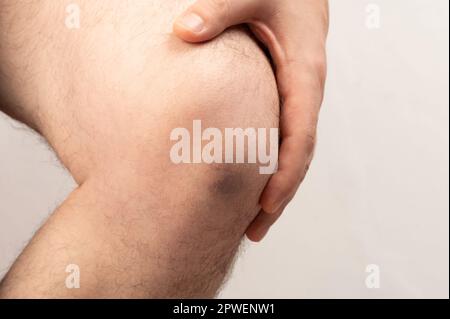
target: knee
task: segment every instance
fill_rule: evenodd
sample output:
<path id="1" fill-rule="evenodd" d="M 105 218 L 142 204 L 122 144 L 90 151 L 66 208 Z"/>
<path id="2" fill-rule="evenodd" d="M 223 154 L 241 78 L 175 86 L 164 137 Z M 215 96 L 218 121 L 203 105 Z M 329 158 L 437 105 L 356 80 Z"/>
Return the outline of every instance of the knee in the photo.
<path id="1" fill-rule="evenodd" d="M 121 95 L 103 96 L 101 103 L 113 106 L 108 108 L 95 107 L 88 115 L 81 115 L 81 123 L 91 122 L 93 138 L 85 143 L 88 154 L 82 168 L 73 170 L 81 181 L 92 175 L 115 176 L 119 174 L 124 178 L 139 181 L 138 185 L 176 183 L 181 188 L 196 184 L 196 188 L 224 199 L 241 196 L 244 190 L 261 189 L 268 177 L 259 173 L 258 163 L 225 163 L 225 141 L 221 142 L 224 151 L 222 163 L 206 163 L 202 160 L 194 164 L 194 148 L 190 153 L 190 163 L 174 163 L 170 155 L 176 141 L 170 139 L 175 128 L 185 129 L 190 135 L 189 145 L 193 146 L 193 121 L 201 121 L 203 129 L 214 128 L 224 136 L 227 128 L 252 129 L 257 133 L 259 128 L 278 128 L 279 101 L 275 79 L 269 62 L 257 44 L 243 30 L 231 30 L 218 39 L 204 45 L 192 46 L 170 37 L 168 47 L 154 53 L 155 57 L 164 56 L 164 71 L 153 64 L 147 67 L 145 73 L 149 75 L 159 70 L 157 79 L 144 77 L 133 79 L 120 91 Z M 248 147 L 246 142 L 241 150 L 247 159 Z M 203 147 L 208 142 L 201 141 Z"/>
<path id="2" fill-rule="evenodd" d="M 275 78 L 270 63 L 255 41 L 241 29 L 232 29 L 216 40 L 201 47 L 189 47 L 189 51 L 181 50 L 172 52 L 175 63 L 183 65 L 182 73 L 169 81 L 176 88 L 170 96 L 170 114 L 163 115 L 162 139 L 169 139 L 170 143 L 161 156 L 170 158 L 167 167 L 168 174 L 173 171 L 186 177 L 197 176 L 192 182 L 197 184 L 198 191 L 229 203 L 230 198 L 238 202 L 246 202 L 246 196 L 254 196 L 254 202 L 269 178 L 262 168 L 275 165 L 277 158 L 265 158 L 263 162 L 258 153 L 263 152 L 261 139 L 265 140 L 265 155 L 277 155 L 278 135 L 271 134 L 271 130 L 277 131 L 279 123 L 279 98 Z M 180 154 L 179 144 L 189 146 L 188 154 Z M 177 129 L 185 133 L 187 139 L 182 142 L 183 134 L 176 134 Z M 276 149 L 276 154 L 269 154 L 273 145 Z M 174 153 L 176 159 L 171 158 Z M 174 40 L 179 45 L 185 46 Z"/>

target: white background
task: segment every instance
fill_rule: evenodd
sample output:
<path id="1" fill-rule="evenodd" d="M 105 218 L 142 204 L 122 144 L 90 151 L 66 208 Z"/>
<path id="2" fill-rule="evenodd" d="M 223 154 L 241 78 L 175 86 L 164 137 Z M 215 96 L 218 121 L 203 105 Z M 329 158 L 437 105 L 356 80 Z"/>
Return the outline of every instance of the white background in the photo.
<path id="1" fill-rule="evenodd" d="M 316 157 L 308 178 L 281 220 L 262 244 L 246 244 L 228 283 L 220 297 L 279 298 L 349 298 L 449 297 L 449 189 L 448 176 L 449 158 L 448 145 L 449 123 L 448 70 L 449 2 L 445 0 L 332 0 L 329 45 L 329 74 L 326 97 L 322 112 Z M 75 185 L 48 149 L 36 136 L 0 114 L 0 278 L 38 227 Z M 380 289 L 368 289 L 365 284 L 366 268 L 371 263 L 380 267 Z M 370 4 L 378 5 L 380 12 L 380 27 L 374 29 L 368 28 L 366 8 Z"/>

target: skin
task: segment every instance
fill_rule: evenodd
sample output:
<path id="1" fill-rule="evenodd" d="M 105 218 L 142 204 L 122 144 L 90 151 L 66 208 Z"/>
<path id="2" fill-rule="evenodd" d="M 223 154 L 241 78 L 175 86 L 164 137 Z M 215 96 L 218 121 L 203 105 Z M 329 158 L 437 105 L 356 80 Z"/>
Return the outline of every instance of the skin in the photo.
<path id="1" fill-rule="evenodd" d="M 230 26 L 247 23 L 255 34 L 268 48 L 275 65 L 279 92 L 283 102 L 281 116 L 281 132 L 282 138 L 278 172 L 271 178 L 260 199 L 262 210 L 247 231 L 247 236 L 254 241 L 260 241 L 279 217 L 296 192 L 310 166 L 313 155 L 319 111 L 322 102 L 326 73 L 326 61 L 325 46 L 328 27 L 328 0 L 198 0 L 177 19 L 174 25 L 174 31 L 180 38 L 190 42 L 202 42 L 214 38 Z"/>
<path id="2" fill-rule="evenodd" d="M 244 127 L 269 128 L 278 126 L 279 99 L 275 80 L 269 61 L 255 41 L 244 29 L 232 29 L 208 44 L 190 45 L 172 35 L 171 26 L 177 14 L 187 7 L 187 1 L 163 0 L 137 2 L 132 5 L 122 0 L 77 1 L 81 9 L 81 29 L 72 30 L 65 27 L 66 5 L 71 2 L 62 0 L 23 2 L 2 0 L 0 4 L 0 104 L 3 111 L 31 127 L 43 136 L 79 185 L 44 224 L 16 261 L 0 285 L 0 298 L 72 297 L 97 298 L 169 298 L 214 297 L 224 281 L 246 230 L 260 210 L 259 198 L 269 177 L 258 173 L 258 165 L 218 164 L 174 165 L 169 158 L 171 129 L 192 126 L 193 119 L 201 119 L 205 127 Z M 71 264 L 80 266 L 81 289 L 66 289 L 66 267 Z"/>

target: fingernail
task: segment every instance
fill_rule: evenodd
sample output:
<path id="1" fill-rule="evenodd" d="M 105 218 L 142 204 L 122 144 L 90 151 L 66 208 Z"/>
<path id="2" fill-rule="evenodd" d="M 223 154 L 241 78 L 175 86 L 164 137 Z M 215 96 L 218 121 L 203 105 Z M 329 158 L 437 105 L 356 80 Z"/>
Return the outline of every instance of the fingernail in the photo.
<path id="1" fill-rule="evenodd" d="M 275 201 L 272 206 L 273 207 L 271 211 L 268 213 L 274 214 L 280 211 L 282 208 L 284 204 L 284 201 L 280 200 L 281 201 Z"/>
<path id="2" fill-rule="evenodd" d="M 249 236 L 247 233 L 247 238 L 251 241 L 255 243 L 259 243 L 260 242 L 265 238 L 269 231 L 269 228 L 263 230 L 259 230 L 256 236 Z"/>
<path id="3" fill-rule="evenodd" d="M 263 241 L 263 240 L 267 235 L 269 232 L 270 228 L 267 228 L 267 229 L 261 232 L 257 240 L 257 242 L 259 242 Z"/>
<path id="4" fill-rule="evenodd" d="M 190 30 L 195 33 L 198 33 L 202 31 L 204 27 L 204 20 L 198 15 L 194 13 L 190 12 L 181 17 L 181 18 L 178 23 L 179 23 L 185 28 Z"/>

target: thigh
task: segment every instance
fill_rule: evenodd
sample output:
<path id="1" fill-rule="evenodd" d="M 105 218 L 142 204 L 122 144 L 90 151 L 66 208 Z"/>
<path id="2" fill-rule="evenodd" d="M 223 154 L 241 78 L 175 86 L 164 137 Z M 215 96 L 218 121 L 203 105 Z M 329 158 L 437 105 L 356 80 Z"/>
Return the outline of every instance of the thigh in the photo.
<path id="1" fill-rule="evenodd" d="M 173 127 L 192 125 L 192 119 L 202 119 L 205 125 L 220 127 L 262 127 L 277 126 L 278 104 L 275 82 L 270 65 L 255 41 L 242 29 L 231 30 L 218 39 L 203 45 L 190 45 L 175 38 L 170 31 L 173 18 L 190 2 L 185 0 L 122 1 L 116 0 L 78 1 L 80 15 L 80 29 L 72 29 L 65 26 L 67 0 L 25 2 L 2 1 L 0 28 L 6 30 L 0 42 L 0 78 L 1 96 L 6 109 L 39 130 L 55 150 L 80 184 L 92 171 L 101 170 L 106 162 L 120 161 L 117 150 L 127 149 L 127 162 L 143 148 L 151 150 L 149 162 L 168 158 L 168 137 Z"/>

